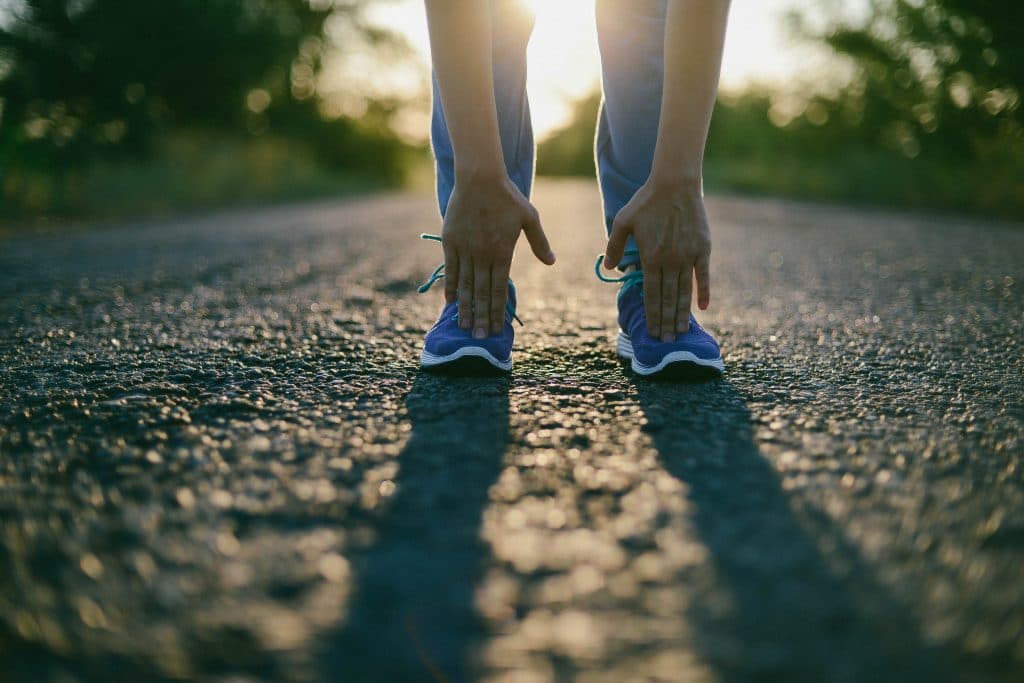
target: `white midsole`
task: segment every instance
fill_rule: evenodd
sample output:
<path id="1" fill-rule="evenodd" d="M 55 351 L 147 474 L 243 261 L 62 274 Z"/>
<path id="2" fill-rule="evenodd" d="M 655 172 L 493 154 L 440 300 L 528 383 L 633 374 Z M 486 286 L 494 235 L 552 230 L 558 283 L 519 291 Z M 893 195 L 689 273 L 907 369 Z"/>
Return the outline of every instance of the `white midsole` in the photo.
<path id="1" fill-rule="evenodd" d="M 656 366 L 645 366 L 639 363 L 635 357 L 632 344 L 629 338 L 624 332 L 620 331 L 617 340 L 617 352 L 620 357 L 631 361 L 632 370 L 641 375 L 650 375 L 661 371 L 670 364 L 678 362 L 685 362 L 715 369 L 720 372 L 724 372 L 724 364 L 721 357 L 714 359 L 702 359 L 687 351 L 677 351 L 666 354 Z"/>
<path id="2" fill-rule="evenodd" d="M 496 359 L 491 353 L 484 348 L 472 346 L 466 346 L 458 349 L 454 352 L 450 354 L 441 356 L 430 353 L 424 349 L 421 354 L 420 365 L 425 368 L 432 367 L 449 363 L 464 357 L 470 356 L 474 356 L 482 358 L 495 367 L 504 371 L 510 371 L 512 367 L 512 361 L 511 356 L 504 361 Z"/>

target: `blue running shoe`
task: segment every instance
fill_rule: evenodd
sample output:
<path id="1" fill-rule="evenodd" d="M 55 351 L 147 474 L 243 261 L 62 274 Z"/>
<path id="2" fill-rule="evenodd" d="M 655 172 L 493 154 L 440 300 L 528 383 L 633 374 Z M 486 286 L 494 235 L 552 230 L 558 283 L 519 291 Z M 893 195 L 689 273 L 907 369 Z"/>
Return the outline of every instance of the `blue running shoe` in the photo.
<path id="1" fill-rule="evenodd" d="M 599 280 L 623 284 L 618 296 L 618 320 L 620 329 L 617 342 L 617 353 L 623 359 L 629 361 L 634 372 L 644 376 L 660 376 L 684 379 L 716 377 L 724 373 L 724 365 L 718 344 L 697 322 L 691 313 L 688 332 L 677 336 L 674 342 L 666 342 L 653 338 L 648 334 L 642 287 L 643 271 L 635 270 L 617 278 L 608 278 L 600 272 L 603 255 L 598 258 L 595 268 Z"/>
<path id="2" fill-rule="evenodd" d="M 508 287 L 508 300 L 502 333 L 482 339 L 473 339 L 472 330 L 464 330 L 459 326 L 457 302 L 447 303 L 438 320 L 426 335 L 420 361 L 421 368 L 458 374 L 492 374 L 497 371 L 506 373 L 512 370 L 512 349 L 514 338 L 513 320 L 521 323 L 516 315 L 516 294 L 514 286 L 510 279 Z M 419 289 L 419 293 L 426 293 L 435 282 L 444 277 L 442 263 Z M 422 238 L 440 242 L 438 236 L 423 234 Z"/>

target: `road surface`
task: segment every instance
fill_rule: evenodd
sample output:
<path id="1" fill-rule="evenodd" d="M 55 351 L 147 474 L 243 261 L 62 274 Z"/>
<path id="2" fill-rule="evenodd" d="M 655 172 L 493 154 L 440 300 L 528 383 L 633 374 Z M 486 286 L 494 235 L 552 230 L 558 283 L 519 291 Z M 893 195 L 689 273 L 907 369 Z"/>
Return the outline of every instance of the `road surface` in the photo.
<path id="1" fill-rule="evenodd" d="M 593 277 L 593 258 L 603 248 L 598 198 L 591 182 L 541 182 L 534 197 L 560 262 L 551 270 L 534 261 L 524 244 L 514 267 L 521 303 L 514 372 L 509 379 L 438 378 L 417 372 L 419 341 L 439 310 L 440 288 L 421 296 L 414 289 L 441 259 L 440 249 L 416 235 L 440 228 L 430 196 L 397 195 L 8 237 L 0 245 L 0 681 L 610 681 L 1018 681 L 1024 679 L 1024 235 L 1022 226 L 762 199 L 713 198 L 712 308 L 700 320 L 720 339 L 728 371 L 721 382 L 674 384 L 636 380 L 613 357 L 615 288 Z"/>

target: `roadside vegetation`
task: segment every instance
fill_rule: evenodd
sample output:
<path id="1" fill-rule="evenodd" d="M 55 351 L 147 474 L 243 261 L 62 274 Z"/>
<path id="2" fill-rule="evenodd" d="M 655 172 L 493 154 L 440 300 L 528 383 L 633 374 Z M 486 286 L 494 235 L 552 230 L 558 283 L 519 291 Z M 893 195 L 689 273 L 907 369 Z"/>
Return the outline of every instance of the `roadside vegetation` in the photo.
<path id="1" fill-rule="evenodd" d="M 41 222 L 148 215 L 237 204 L 320 197 L 399 186 L 424 177 L 429 164 L 424 145 L 405 142 L 394 130 L 410 102 L 399 97 L 344 91 L 348 105 L 339 107 L 319 87 L 327 57 L 360 60 L 373 71 L 414 57 L 399 37 L 368 22 L 365 11 L 373 0 L 176 0 L 172 3 L 101 0 L 0 0 L 0 224 L 10 229 Z M 1016 34 L 1024 19 L 1024 4 L 966 0 L 868 0 L 869 11 L 852 17 L 836 8 L 828 21 L 807 26 L 800 15 L 791 16 L 794 36 L 833 51 L 837 68 L 814 84 L 781 84 L 720 95 L 707 150 L 705 177 L 710 189 L 975 213 L 1024 220 L 1024 43 Z M 572 122 L 540 144 L 538 173 L 593 176 L 593 135 L 600 94 L 579 100 Z"/>
<path id="2" fill-rule="evenodd" d="M 402 58 L 401 40 L 364 22 L 365 0 L 337 3 L 300 0 L 179 0 L 169 3 L 114 0 L 21 0 L 8 4 L 0 32 L 0 222 L 15 226 L 49 220 L 147 215 L 246 202 L 261 202 L 338 194 L 401 184 L 412 162 L 423 154 L 395 136 L 389 122 L 401 103 L 367 99 L 357 117 L 333 111 L 317 87 L 328 45 L 327 28 L 368 52 L 380 49 L 382 59 Z"/>

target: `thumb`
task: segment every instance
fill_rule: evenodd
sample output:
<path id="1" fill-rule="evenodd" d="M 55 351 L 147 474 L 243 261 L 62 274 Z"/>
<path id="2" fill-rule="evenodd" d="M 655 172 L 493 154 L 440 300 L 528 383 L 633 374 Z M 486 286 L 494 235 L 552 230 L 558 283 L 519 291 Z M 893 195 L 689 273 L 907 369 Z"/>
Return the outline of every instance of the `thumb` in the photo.
<path id="1" fill-rule="evenodd" d="M 528 218 L 523 226 L 524 232 L 534 254 L 539 260 L 549 266 L 554 264 L 556 259 L 555 255 L 551 248 L 540 222 L 539 215 L 534 208 L 530 213 Z"/>
<path id="2" fill-rule="evenodd" d="M 607 268 L 611 269 L 616 268 L 624 255 L 628 236 L 632 230 L 624 223 L 616 220 L 613 224 L 606 248 L 604 264 Z"/>

